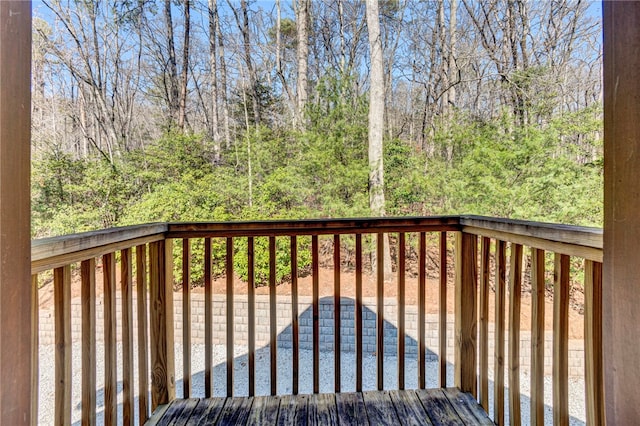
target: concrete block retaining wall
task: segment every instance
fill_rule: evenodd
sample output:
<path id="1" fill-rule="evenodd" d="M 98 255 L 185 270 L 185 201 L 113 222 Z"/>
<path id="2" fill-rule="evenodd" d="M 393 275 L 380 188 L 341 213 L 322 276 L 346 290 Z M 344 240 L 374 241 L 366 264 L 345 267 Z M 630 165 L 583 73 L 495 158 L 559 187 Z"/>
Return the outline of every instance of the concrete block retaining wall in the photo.
<path id="1" fill-rule="evenodd" d="M 319 305 L 320 347 L 321 351 L 333 351 L 334 337 L 333 298 L 322 298 Z M 292 347 L 291 304 L 289 296 L 278 296 L 276 313 L 277 319 L 278 347 L 288 348 Z M 341 323 L 341 350 L 355 352 L 354 299 L 342 298 L 340 307 Z M 384 352 L 389 355 L 397 353 L 397 308 L 395 299 L 384 299 Z M 365 298 L 363 310 L 363 349 L 365 353 L 376 353 L 376 326 L 375 299 Z M 270 336 L 268 295 L 257 295 L 255 304 L 256 324 L 256 348 L 268 345 Z M 235 295 L 234 300 L 234 341 L 236 345 L 246 346 L 248 333 L 248 305 L 246 295 Z M 312 332 L 313 328 L 311 297 L 299 297 L 299 336 L 301 349 L 312 349 Z M 226 344 L 226 303 L 224 295 L 213 295 L 213 344 Z M 191 333 L 192 343 L 204 343 L 204 294 L 192 294 L 191 307 L 192 314 Z M 405 306 L 405 353 L 411 357 L 417 357 L 417 306 Z M 582 340 L 569 340 L 569 376 L 580 377 L 584 375 L 584 353 Z M 438 348 L 438 316 L 433 314 L 426 314 L 426 331 L 427 361 L 436 361 Z M 46 345 L 55 343 L 53 310 L 41 309 L 39 317 L 40 343 Z M 72 338 L 74 342 L 81 340 L 81 311 L 80 298 L 72 300 Z M 174 293 L 175 341 L 182 342 L 182 293 Z M 521 331 L 520 358 L 522 368 L 526 369 L 530 364 L 531 354 L 530 331 Z M 545 374 L 552 374 L 552 332 L 548 330 L 545 334 Z M 96 306 L 96 340 L 102 341 L 104 321 L 102 299 L 98 298 Z M 453 362 L 454 317 L 449 315 L 447 326 L 447 360 Z M 489 353 L 492 357 L 495 340 L 493 324 L 489 323 Z M 117 318 L 121 316 L 120 298 L 118 294 L 116 306 Z M 134 327 L 137 327 L 136 312 L 136 301 L 134 295 Z M 121 338 L 120 324 L 117 322 L 117 337 Z M 490 359 L 490 369 L 494 363 Z"/>

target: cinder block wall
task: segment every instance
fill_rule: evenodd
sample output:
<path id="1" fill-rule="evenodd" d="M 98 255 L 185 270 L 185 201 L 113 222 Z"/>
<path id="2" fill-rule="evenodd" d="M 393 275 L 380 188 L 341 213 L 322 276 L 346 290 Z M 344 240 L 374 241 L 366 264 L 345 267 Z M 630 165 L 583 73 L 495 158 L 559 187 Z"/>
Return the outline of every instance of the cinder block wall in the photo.
<path id="1" fill-rule="evenodd" d="M 276 312 L 278 348 L 292 348 L 292 313 L 290 296 L 278 296 Z M 334 315 L 333 298 L 322 298 L 319 305 L 320 351 L 334 351 Z M 355 352 L 355 301 L 349 298 L 342 298 L 340 303 L 341 329 L 341 350 Z M 390 298 L 384 300 L 384 353 L 391 355 L 397 353 L 397 300 Z M 269 311 L 269 298 L 265 295 L 257 295 L 255 306 L 256 323 L 255 330 L 257 348 L 268 345 L 270 336 Z M 373 354 L 376 350 L 376 328 L 375 299 L 365 297 L 363 309 L 363 352 Z M 246 347 L 248 335 L 248 304 L 246 295 L 235 295 L 234 300 L 234 343 Z M 299 297 L 299 337 L 301 349 L 312 350 L 312 333 L 313 327 L 311 297 Z M 198 293 L 191 296 L 191 343 L 204 343 L 204 295 Z M 213 295 L 213 344 L 226 344 L 226 301 L 224 295 Z M 405 306 L 405 353 L 411 357 L 417 357 L 417 306 Z M 426 314 L 426 335 L 427 361 L 436 361 L 438 357 L 438 316 L 433 314 Z M 569 340 L 569 376 L 579 377 L 584 375 L 584 344 L 582 340 Z M 48 345 L 55 343 L 53 310 L 41 309 L 39 317 L 40 344 Z M 182 293 L 174 293 L 175 341 L 181 344 L 183 331 L 182 310 Z M 81 311 L 80 298 L 72 300 L 72 338 L 74 342 L 81 340 Z M 531 340 L 529 331 L 521 331 L 520 351 L 522 368 L 527 370 L 531 359 Z M 447 319 L 447 360 L 452 363 L 454 354 L 454 317 L 449 315 Z M 552 332 L 548 330 L 545 334 L 545 374 L 551 375 L 552 370 Z M 102 298 L 98 298 L 96 309 L 97 320 L 96 329 L 96 341 L 102 341 L 104 324 Z M 495 342 L 493 324 L 489 324 L 489 355 L 493 354 Z M 121 304 L 119 294 L 116 303 L 117 319 L 121 317 Z M 137 327 L 136 299 L 134 294 L 134 327 Z M 117 337 L 121 339 L 120 323 L 117 323 Z M 489 369 L 493 368 L 492 358 Z"/>

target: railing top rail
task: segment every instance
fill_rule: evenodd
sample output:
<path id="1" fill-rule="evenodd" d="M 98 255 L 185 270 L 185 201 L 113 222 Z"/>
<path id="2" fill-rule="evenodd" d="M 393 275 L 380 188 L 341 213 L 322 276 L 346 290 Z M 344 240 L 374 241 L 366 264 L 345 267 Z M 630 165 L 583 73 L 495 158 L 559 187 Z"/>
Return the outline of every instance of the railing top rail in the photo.
<path id="1" fill-rule="evenodd" d="M 431 216 L 429 217 L 400 217 L 366 218 L 321 219 L 236 222 L 203 222 L 181 223 L 169 223 L 167 237 L 172 238 L 201 237 L 255 236 L 310 235 L 391 232 L 451 231 L 459 231 L 459 216 Z"/>
<path id="2" fill-rule="evenodd" d="M 187 238 L 210 237 L 315 235 L 391 232 L 460 231 L 488 236 L 531 246 L 601 261 L 602 256 L 603 234 L 602 229 L 595 228 L 478 216 L 432 216 L 428 217 L 399 217 L 290 220 L 232 222 L 155 223 L 107 229 L 36 240 L 32 240 L 32 273 L 38 272 L 132 246 L 165 238 Z"/>
<path id="3" fill-rule="evenodd" d="M 113 228 L 54 237 L 32 240 L 31 249 L 32 273 L 36 273 L 92 257 L 96 257 L 105 253 L 164 238 L 167 228 L 167 223 L 153 223 L 132 226 Z"/>
<path id="4" fill-rule="evenodd" d="M 463 231 L 465 227 L 470 227 L 495 231 L 499 231 L 525 237 L 534 237 L 538 239 L 553 241 L 566 244 L 578 245 L 598 249 L 602 249 L 603 245 L 603 230 L 599 228 L 530 221 L 467 215 L 459 216 L 459 222 Z"/>

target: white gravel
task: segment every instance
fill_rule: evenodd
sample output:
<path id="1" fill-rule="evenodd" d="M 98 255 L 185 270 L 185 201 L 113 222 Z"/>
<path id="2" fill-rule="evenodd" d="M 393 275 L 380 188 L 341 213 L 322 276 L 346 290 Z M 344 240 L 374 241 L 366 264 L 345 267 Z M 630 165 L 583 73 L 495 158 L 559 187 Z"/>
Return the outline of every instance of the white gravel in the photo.
<path id="1" fill-rule="evenodd" d="M 54 345 L 40 345 L 39 424 L 52 425 L 54 416 Z M 570 425 L 585 425 L 584 379 L 569 379 Z M 81 411 L 80 393 L 81 379 L 80 343 L 75 343 L 72 349 L 73 358 L 72 363 L 73 376 L 72 393 L 72 423 L 80 425 Z M 204 345 L 195 343 L 192 347 L 192 397 L 204 397 Z M 247 347 L 236 346 L 235 350 L 234 389 L 237 396 L 248 395 Z M 291 366 L 292 350 L 278 347 L 278 393 L 286 394 L 292 391 L 292 370 Z M 269 379 L 270 365 L 269 348 L 260 348 L 256 355 L 256 394 L 265 395 L 270 393 Z M 226 389 L 226 351 L 224 345 L 217 345 L 213 348 L 214 360 L 214 396 L 224 396 Z M 321 352 L 320 357 L 320 392 L 333 392 L 333 352 Z M 97 423 L 103 425 L 104 347 L 98 343 L 97 352 Z M 312 393 L 312 351 L 300 350 L 300 393 Z M 355 391 L 355 353 L 343 352 L 341 378 L 343 391 Z M 363 360 L 363 390 L 374 390 L 376 386 L 376 357 L 367 353 Z M 523 370 L 520 380 L 522 391 L 521 406 L 522 424 L 529 424 L 530 405 L 528 372 Z M 397 359 L 389 355 L 385 360 L 385 373 L 384 384 L 386 389 L 397 388 Z M 405 388 L 417 388 L 417 358 L 407 357 L 405 364 Z M 552 386 L 550 377 L 545 377 L 545 424 L 552 424 Z M 182 397 L 182 346 L 176 343 L 176 392 L 178 397 Z M 431 361 L 427 366 L 427 387 L 436 387 L 437 363 Z M 118 375 L 118 418 L 122 417 L 122 382 Z M 493 383 L 490 382 L 490 415 L 493 411 Z M 448 384 L 453 385 L 453 370 L 448 368 Z M 121 365 L 121 344 L 118 348 L 118 365 Z M 508 411 L 508 388 L 505 392 L 505 407 Z M 136 401 L 136 419 L 138 414 Z"/>

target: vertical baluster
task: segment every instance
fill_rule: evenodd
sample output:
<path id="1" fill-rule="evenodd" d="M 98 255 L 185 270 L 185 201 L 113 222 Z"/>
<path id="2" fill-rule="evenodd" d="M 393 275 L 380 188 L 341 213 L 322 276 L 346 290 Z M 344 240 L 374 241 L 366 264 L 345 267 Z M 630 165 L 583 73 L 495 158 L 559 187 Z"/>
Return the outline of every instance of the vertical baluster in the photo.
<path id="1" fill-rule="evenodd" d="M 313 393 L 319 393 L 319 262 L 318 239 L 318 235 L 312 235 L 312 304 L 313 319 L 312 317 L 313 329 Z"/>
<path id="2" fill-rule="evenodd" d="M 183 348 L 183 397 L 188 399 L 191 395 L 192 384 L 191 381 L 191 311 L 190 290 L 191 282 L 190 278 L 191 262 L 191 247 L 189 238 L 185 238 L 182 242 L 182 316 L 183 328 L 182 332 Z"/>
<path id="3" fill-rule="evenodd" d="M 39 384 L 39 300 L 38 277 L 36 273 L 31 276 L 31 352 L 31 401 L 30 405 L 31 417 L 31 423 L 35 425 L 38 421 L 38 406 Z M 95 414 L 95 402 L 93 408 Z M 83 416 L 85 411 L 83 407 Z"/>
<path id="4" fill-rule="evenodd" d="M 508 346 L 509 360 L 509 412 L 511 425 L 519 426 L 521 423 L 520 376 L 520 323 L 521 293 L 522 263 L 523 249 L 521 245 L 511 243 L 510 263 L 509 302 L 509 342 Z"/>
<path id="5" fill-rule="evenodd" d="M 443 388 L 447 386 L 447 297 L 447 283 L 448 279 L 447 264 L 447 232 L 441 232 L 439 250 L 440 257 L 439 268 L 439 361 L 438 370 L 439 386 Z M 426 263 L 422 266 L 425 267 Z"/>
<path id="6" fill-rule="evenodd" d="M 277 327 L 276 304 L 276 238 L 270 235 L 269 240 L 269 296 L 270 318 L 270 375 L 271 395 L 277 395 Z"/>
<path id="7" fill-rule="evenodd" d="M 504 241 L 496 240 L 495 267 L 496 274 L 495 283 L 495 352 L 494 356 L 495 365 L 494 369 L 495 373 L 494 384 L 494 422 L 498 425 L 504 425 L 504 371 L 505 341 L 505 298 L 506 276 L 506 245 Z"/>
<path id="8" fill-rule="evenodd" d="M 123 425 L 133 425 L 135 417 L 134 413 L 133 376 L 133 319 L 132 296 L 132 265 L 131 248 L 121 250 L 121 290 L 122 340 L 123 347 L 122 358 L 123 407 Z"/>
<path id="9" fill-rule="evenodd" d="M 479 362 L 480 374 L 480 403 L 486 412 L 489 410 L 489 394 L 488 390 L 489 386 L 488 369 L 489 362 L 488 349 L 489 331 L 488 333 L 489 317 L 489 285 L 490 263 L 490 239 L 484 236 L 481 240 L 481 264 L 479 314 L 480 314 L 480 336 L 479 340 L 480 350 L 480 358 Z"/>
<path id="10" fill-rule="evenodd" d="M 376 305 L 377 310 L 376 315 L 377 324 L 376 328 L 377 332 L 376 335 L 377 339 L 376 344 L 377 374 L 377 390 L 384 390 L 384 302 L 384 234 L 378 232 L 377 236 L 376 265 L 377 272 Z"/>
<path id="11" fill-rule="evenodd" d="M 204 368 L 205 388 L 205 397 L 210 398 L 213 394 L 213 367 L 212 346 L 213 342 L 212 337 L 212 253 L 212 242 L 210 236 L 204 239 L 204 297 L 204 313 L 205 325 L 204 329 L 205 335 L 205 364 Z"/>
<path id="12" fill-rule="evenodd" d="M 531 273 L 532 295 L 531 338 L 531 425 L 544 426 L 544 361 L 545 307 L 545 254 L 544 250 L 531 248 Z"/>
<path id="13" fill-rule="evenodd" d="M 249 396 L 255 396 L 255 282 L 254 237 L 248 237 L 248 284 L 248 363 L 249 385 Z"/>
<path id="14" fill-rule="evenodd" d="M 587 425 L 598 425 L 605 424 L 603 363 L 602 354 L 602 263 L 586 260 L 585 265 L 585 287 L 584 312 L 585 348 L 585 376 L 587 415 Z"/>
<path id="15" fill-rule="evenodd" d="M 397 316 L 398 332 L 397 336 L 398 370 L 398 389 L 404 390 L 405 384 L 405 280 L 406 258 L 405 254 L 406 248 L 406 238 L 405 233 L 400 232 L 398 236 L 398 274 L 397 291 L 398 303 Z"/>
<path id="16" fill-rule="evenodd" d="M 337 394 L 341 389 L 341 361 L 340 357 L 341 351 L 341 307 L 340 302 L 341 298 L 340 285 L 340 266 L 341 262 L 340 253 L 340 237 L 337 233 L 334 237 L 334 389 Z"/>
<path id="17" fill-rule="evenodd" d="M 456 264 L 455 315 L 455 371 L 454 378 L 455 386 L 464 392 L 470 392 L 475 398 L 477 394 L 476 348 L 477 320 L 476 298 L 477 286 L 477 254 L 478 248 L 476 235 L 459 232 L 456 235 Z"/>
<path id="18" fill-rule="evenodd" d="M 143 244 L 136 247 L 136 290 L 138 302 L 138 390 L 138 411 L 140 418 L 140 423 L 144 423 L 149 417 L 149 376 L 147 327 L 147 246 Z"/>
<path id="19" fill-rule="evenodd" d="M 104 404 L 104 420 L 105 424 L 117 424 L 117 360 L 116 353 L 117 349 L 116 342 L 116 273 L 115 256 L 113 252 L 102 256 L 103 269 L 104 299 L 103 303 L 104 313 L 105 371 Z"/>
<path id="20" fill-rule="evenodd" d="M 148 313 L 147 304 L 147 270 L 146 245 L 140 245 L 136 247 L 136 279 L 137 301 L 138 337 L 138 362 L 139 384 L 139 411 L 140 423 L 144 423 L 148 418 L 149 412 L 148 407 L 150 406 L 149 402 L 148 363 L 148 334 L 147 329 L 148 325 L 147 320 Z"/>
<path id="21" fill-rule="evenodd" d="M 150 334 L 151 348 L 152 410 L 156 409 L 158 405 L 170 403 L 175 397 L 175 371 L 173 297 L 173 249 L 172 240 L 168 239 L 150 243 L 149 248 L 150 266 Z"/>
<path id="22" fill-rule="evenodd" d="M 55 423 L 63 425 L 71 424 L 71 381 L 72 377 L 71 366 L 71 276 L 70 265 L 54 269 L 54 297 L 55 337 L 56 348 L 55 365 Z"/>
<path id="23" fill-rule="evenodd" d="M 553 358 L 553 411 L 554 425 L 568 425 L 569 420 L 568 401 L 568 321 L 569 299 L 569 283 L 570 257 L 566 255 L 562 255 L 555 253 L 554 308 Z"/>
<path id="24" fill-rule="evenodd" d="M 234 264 L 234 251 L 233 238 L 229 236 L 226 240 L 226 353 L 227 357 L 226 364 L 226 376 L 227 397 L 233 396 L 233 381 L 234 359 Z"/>
<path id="25" fill-rule="evenodd" d="M 362 312 L 362 234 L 355 234 L 356 247 L 356 251 L 355 255 L 356 259 L 356 297 L 354 321 L 355 321 L 356 355 L 356 391 L 361 393 L 362 389 L 363 373 L 362 369 L 363 353 L 363 335 Z"/>
<path id="26" fill-rule="evenodd" d="M 292 353 L 293 357 L 292 362 L 292 385 L 293 395 L 297 395 L 299 390 L 299 328 L 298 305 L 298 274 L 297 251 L 297 240 L 296 236 L 291 236 L 290 244 L 291 254 L 291 274 L 292 286 L 291 290 L 292 306 Z"/>
<path id="27" fill-rule="evenodd" d="M 426 234 L 422 231 L 419 235 L 419 259 L 418 282 L 418 387 L 423 390 L 426 386 L 426 353 L 425 332 L 426 284 Z M 441 332 L 439 337 L 442 348 L 442 341 L 447 337 Z M 440 352 L 440 358 L 443 359 L 443 352 Z M 442 314 L 439 319 L 442 323 Z M 446 320 L 446 309 L 445 311 L 445 322 Z M 442 306 L 439 307 L 442 311 Z M 446 341 L 445 346 L 446 349 Z"/>

